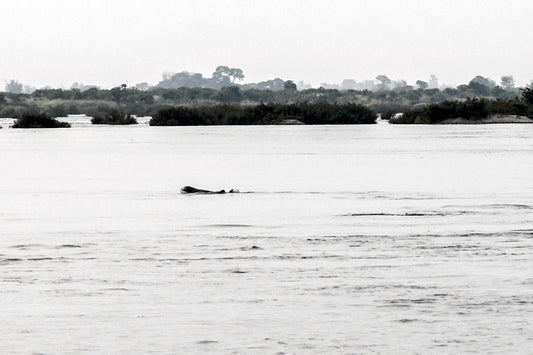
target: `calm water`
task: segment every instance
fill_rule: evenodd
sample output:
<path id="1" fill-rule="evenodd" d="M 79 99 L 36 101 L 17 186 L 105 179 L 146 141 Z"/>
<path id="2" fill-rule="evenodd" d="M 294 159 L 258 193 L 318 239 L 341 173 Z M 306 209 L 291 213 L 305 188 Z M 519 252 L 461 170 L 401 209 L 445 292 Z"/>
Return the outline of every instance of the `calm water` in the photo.
<path id="1" fill-rule="evenodd" d="M 71 118 L 74 128 L 59 130 L 8 130 L 9 120 L 1 120 L 0 141 L 0 353 L 313 353 L 531 353 L 533 339 L 533 125 L 435 126 L 395 126 L 383 124 L 369 126 L 213 127 L 95 127 L 82 118 Z M 212 189 L 238 188 L 242 194 L 194 196 L 178 194 L 183 184 Z"/>

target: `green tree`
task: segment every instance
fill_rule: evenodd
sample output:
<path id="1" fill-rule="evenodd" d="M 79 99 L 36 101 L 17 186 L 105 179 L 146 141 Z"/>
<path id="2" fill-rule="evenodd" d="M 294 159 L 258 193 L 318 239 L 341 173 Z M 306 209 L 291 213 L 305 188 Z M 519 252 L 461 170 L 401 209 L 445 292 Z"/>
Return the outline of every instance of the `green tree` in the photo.
<path id="1" fill-rule="evenodd" d="M 230 71 L 230 77 L 232 77 L 232 83 L 234 83 L 236 79 L 241 80 L 241 82 L 244 78 L 244 75 L 242 70 L 238 68 L 231 68 Z"/>
<path id="2" fill-rule="evenodd" d="M 242 100 L 242 95 L 238 86 L 227 86 L 220 89 L 220 90 L 215 97 L 219 102 L 228 103 L 240 103 Z"/>
<path id="3" fill-rule="evenodd" d="M 227 66 L 218 66 L 213 74 L 213 79 L 217 84 L 222 85 L 229 85 L 230 83 L 234 83 L 236 79 L 240 80 L 244 79 L 243 71 L 238 68 L 230 68 Z"/>
<path id="4" fill-rule="evenodd" d="M 11 80 L 5 84 L 5 92 L 14 93 L 14 94 L 18 94 L 22 93 L 23 89 L 23 84 L 15 80 Z"/>
<path id="5" fill-rule="evenodd" d="M 533 105 L 533 88 L 523 88 L 525 89 L 521 89 L 523 98 L 527 103 Z"/>
<path id="6" fill-rule="evenodd" d="M 501 86 L 507 90 L 511 90 L 514 89 L 515 83 L 514 79 L 512 75 L 507 75 L 509 76 L 502 76 L 501 79 Z"/>
<path id="7" fill-rule="evenodd" d="M 432 89 L 440 87 L 439 86 L 439 81 L 436 75 L 435 74 L 431 74 L 428 83 L 428 88 Z"/>
<path id="8" fill-rule="evenodd" d="M 378 83 L 379 90 L 387 90 L 391 82 L 391 78 L 390 80 L 386 75 L 378 75 L 375 79 L 379 82 Z"/>
<path id="9" fill-rule="evenodd" d="M 474 81 L 470 81 L 469 85 L 468 83 L 468 88 L 477 96 L 489 96 L 491 88 L 478 82 Z"/>
<path id="10" fill-rule="evenodd" d="M 121 86 L 115 87 L 110 90 L 110 92 L 112 96 L 114 101 L 119 105 L 124 97 L 124 94 L 127 88 L 127 86 L 126 84 L 122 84 Z"/>
<path id="11" fill-rule="evenodd" d="M 505 98 L 505 97 L 508 93 L 508 91 L 507 91 L 500 86 L 495 86 L 490 92 L 491 95 L 496 98 Z"/>
<path id="12" fill-rule="evenodd" d="M 418 80 L 416 81 L 416 85 L 417 85 L 419 89 L 424 90 L 426 90 L 428 87 L 428 83 L 424 81 L 420 80 Z"/>
<path id="13" fill-rule="evenodd" d="M 172 74 L 167 73 L 163 74 L 163 80 L 157 84 L 157 87 L 164 88 L 173 88 L 188 87 L 192 88 L 197 87 L 205 87 L 209 86 L 209 80 L 205 78 L 199 73 L 190 73 L 184 70 L 183 72 Z M 148 89 L 149 84 L 145 83 L 140 85 L 137 89 L 142 90 Z"/>
<path id="14" fill-rule="evenodd" d="M 287 80 L 284 84 L 284 90 L 297 90 L 297 85 L 291 80 Z"/>
<path id="15" fill-rule="evenodd" d="M 472 79 L 469 83 L 469 85 L 474 84 L 479 84 L 489 88 L 490 89 L 491 89 L 496 85 L 494 81 L 489 78 L 478 75 Z"/>

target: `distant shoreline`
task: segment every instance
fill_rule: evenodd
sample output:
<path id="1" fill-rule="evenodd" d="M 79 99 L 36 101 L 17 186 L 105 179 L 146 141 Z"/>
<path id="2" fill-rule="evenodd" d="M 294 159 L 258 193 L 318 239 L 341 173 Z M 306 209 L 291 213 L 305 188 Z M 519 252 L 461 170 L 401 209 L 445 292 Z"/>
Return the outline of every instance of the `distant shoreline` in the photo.
<path id="1" fill-rule="evenodd" d="M 522 124 L 522 123 L 526 124 L 533 123 L 533 120 L 525 116 L 509 115 L 491 115 L 489 117 L 477 120 L 470 120 L 463 118 L 454 118 L 448 119 L 436 124 L 444 124 L 442 125 L 449 124 L 499 124 L 518 123 Z"/>

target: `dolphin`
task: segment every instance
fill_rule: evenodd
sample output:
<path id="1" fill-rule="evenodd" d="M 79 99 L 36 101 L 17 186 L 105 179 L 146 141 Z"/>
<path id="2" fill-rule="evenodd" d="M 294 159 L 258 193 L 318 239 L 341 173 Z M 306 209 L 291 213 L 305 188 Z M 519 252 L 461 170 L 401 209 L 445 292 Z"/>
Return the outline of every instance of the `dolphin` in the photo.
<path id="1" fill-rule="evenodd" d="M 190 186 L 185 186 L 181 188 L 180 192 L 183 194 L 190 194 L 194 193 L 199 194 L 217 194 L 234 193 L 238 193 L 239 191 L 235 189 L 232 189 L 227 192 L 223 189 L 224 190 L 215 191 L 200 189 Z"/>

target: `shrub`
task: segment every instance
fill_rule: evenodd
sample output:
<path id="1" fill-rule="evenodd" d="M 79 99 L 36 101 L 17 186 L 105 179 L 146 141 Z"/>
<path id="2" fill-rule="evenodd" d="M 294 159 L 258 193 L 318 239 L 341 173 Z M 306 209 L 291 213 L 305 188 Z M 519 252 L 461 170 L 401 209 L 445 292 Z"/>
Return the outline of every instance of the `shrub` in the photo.
<path id="1" fill-rule="evenodd" d="M 21 118 L 17 119 L 13 124 L 12 128 L 61 128 L 70 127 L 70 123 L 59 121 L 46 114 L 41 113 L 37 115 L 27 113 L 23 113 Z"/>
<path id="2" fill-rule="evenodd" d="M 479 99 L 473 98 L 475 99 L 469 99 L 465 101 L 459 102 L 457 106 L 457 117 L 460 117 L 471 120 L 479 120 L 488 117 L 489 113 L 486 99 Z"/>
<path id="3" fill-rule="evenodd" d="M 8 107 L 4 107 L 0 108 L 0 117 L 5 118 L 20 118 L 25 112 L 25 111 L 23 106 L 6 106 Z"/>
<path id="4" fill-rule="evenodd" d="M 103 116 L 96 116 L 91 119 L 91 123 L 94 124 L 120 125 L 124 125 L 137 124 L 137 120 L 129 114 L 126 114 L 116 109 L 112 109 Z"/>
<path id="5" fill-rule="evenodd" d="M 178 126 L 199 125 L 203 124 L 197 109 L 181 106 L 165 109 L 158 111 L 149 122 L 150 126 Z"/>
<path id="6" fill-rule="evenodd" d="M 432 123 L 439 123 L 445 120 L 455 118 L 463 118 L 469 120 L 479 120 L 488 117 L 490 112 L 489 109 L 488 101 L 484 99 L 468 99 L 465 101 L 442 101 L 444 102 L 430 104 L 426 106 L 405 111 L 401 117 L 390 120 L 390 123 L 397 123 L 406 124 L 413 123 L 417 124 Z"/>
<path id="7" fill-rule="evenodd" d="M 102 117 L 108 114 L 111 110 L 115 109 L 116 105 L 108 103 L 98 103 L 95 105 L 91 105 L 86 107 L 84 111 L 88 115 L 94 117 Z"/>

